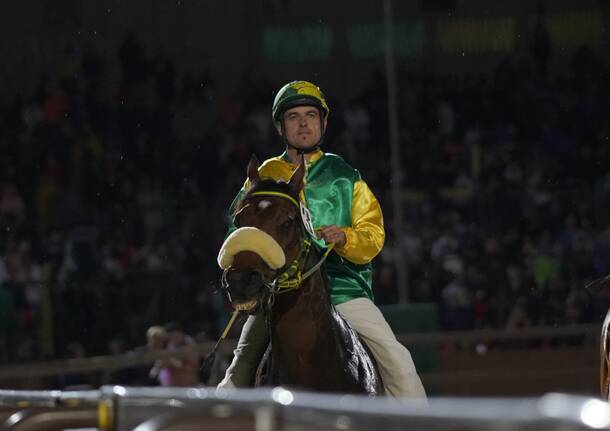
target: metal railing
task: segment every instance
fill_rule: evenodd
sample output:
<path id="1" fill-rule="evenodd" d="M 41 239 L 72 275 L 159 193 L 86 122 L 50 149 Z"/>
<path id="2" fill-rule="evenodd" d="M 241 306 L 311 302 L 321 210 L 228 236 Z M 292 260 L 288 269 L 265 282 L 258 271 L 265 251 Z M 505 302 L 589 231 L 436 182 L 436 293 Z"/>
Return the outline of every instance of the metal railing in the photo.
<path id="1" fill-rule="evenodd" d="M 292 391 L 282 388 L 230 390 L 218 391 L 211 388 L 133 388 L 118 386 L 107 386 L 98 391 L 71 392 L 68 398 L 62 392 L 10 391 L 0 390 L 0 411 L 15 409 L 14 413 L 0 423 L 0 430 L 34 431 L 39 430 L 53 431 L 68 428 L 87 428 L 111 431 L 210 430 L 300 431 L 313 430 L 394 430 L 415 429 L 423 431 L 452 430 L 471 431 L 488 430 L 540 431 L 551 430 L 574 431 L 579 430 L 610 429 L 610 404 L 597 399 L 556 393 L 533 398 L 493 399 L 458 398 L 431 398 L 428 403 L 403 401 L 390 398 L 371 398 L 363 396 L 318 394 Z M 65 399 L 74 400 L 66 404 Z"/>

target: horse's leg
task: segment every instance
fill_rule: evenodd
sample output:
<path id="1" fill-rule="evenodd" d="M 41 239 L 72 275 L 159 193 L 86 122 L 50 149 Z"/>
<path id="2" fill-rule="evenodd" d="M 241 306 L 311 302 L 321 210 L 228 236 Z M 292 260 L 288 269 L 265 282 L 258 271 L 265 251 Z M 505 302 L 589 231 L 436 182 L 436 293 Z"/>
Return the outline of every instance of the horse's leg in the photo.
<path id="1" fill-rule="evenodd" d="M 610 354 L 609 338 L 610 316 L 610 310 L 609 310 L 603 323 L 600 340 L 600 395 L 602 399 L 609 401 L 609 388 L 610 384 L 609 380 Z"/>

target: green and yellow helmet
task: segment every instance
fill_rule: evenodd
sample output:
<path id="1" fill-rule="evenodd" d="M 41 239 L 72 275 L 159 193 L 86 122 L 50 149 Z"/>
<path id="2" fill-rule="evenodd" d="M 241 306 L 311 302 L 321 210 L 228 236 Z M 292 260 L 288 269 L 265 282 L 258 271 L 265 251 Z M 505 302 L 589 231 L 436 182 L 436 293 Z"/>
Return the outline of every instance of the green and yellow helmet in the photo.
<path id="1" fill-rule="evenodd" d="M 290 108 L 297 106 L 314 106 L 319 108 L 324 119 L 328 118 L 329 108 L 322 92 L 319 87 L 307 81 L 293 81 L 283 86 L 278 92 L 274 100 L 272 111 L 272 117 L 274 122 L 279 122 L 281 114 Z"/>

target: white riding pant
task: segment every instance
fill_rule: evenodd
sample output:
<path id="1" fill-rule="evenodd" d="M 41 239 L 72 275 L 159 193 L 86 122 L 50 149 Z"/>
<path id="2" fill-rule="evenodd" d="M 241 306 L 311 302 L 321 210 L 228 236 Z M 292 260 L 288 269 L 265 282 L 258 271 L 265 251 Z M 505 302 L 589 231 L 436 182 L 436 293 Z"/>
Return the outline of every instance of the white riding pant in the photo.
<path id="1" fill-rule="evenodd" d="M 387 393 L 398 398 L 409 398 L 426 399 L 426 394 L 420 379 L 417 373 L 410 353 L 403 345 L 399 343 L 378 307 L 369 298 L 357 298 L 338 305 L 336 309 L 358 334 L 370 349 L 375 359 Z M 233 361 L 226 371 L 224 379 L 218 384 L 218 388 L 248 387 L 251 382 L 269 341 L 263 315 L 249 316 L 243 327 L 239 341 L 234 353 Z"/>

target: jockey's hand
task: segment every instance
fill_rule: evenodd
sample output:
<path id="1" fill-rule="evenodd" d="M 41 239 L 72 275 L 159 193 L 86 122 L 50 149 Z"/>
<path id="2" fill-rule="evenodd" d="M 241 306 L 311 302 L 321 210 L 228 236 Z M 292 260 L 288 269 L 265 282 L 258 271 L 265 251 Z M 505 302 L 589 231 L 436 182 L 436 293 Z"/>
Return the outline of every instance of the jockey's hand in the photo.
<path id="1" fill-rule="evenodd" d="M 338 247 L 343 247 L 346 243 L 347 239 L 345 234 L 340 228 L 335 225 L 331 225 L 327 226 L 322 226 L 316 229 L 318 238 L 322 238 L 328 244 L 334 243 Z"/>

